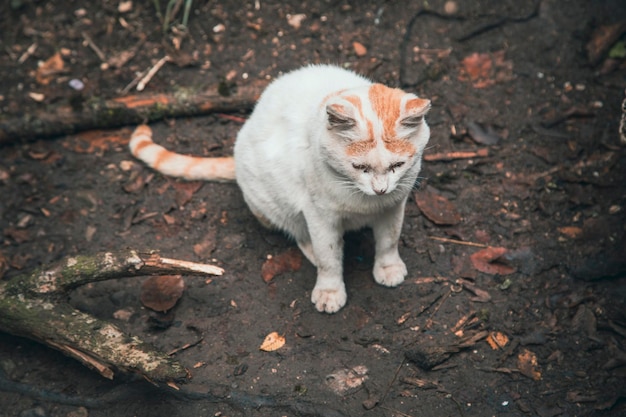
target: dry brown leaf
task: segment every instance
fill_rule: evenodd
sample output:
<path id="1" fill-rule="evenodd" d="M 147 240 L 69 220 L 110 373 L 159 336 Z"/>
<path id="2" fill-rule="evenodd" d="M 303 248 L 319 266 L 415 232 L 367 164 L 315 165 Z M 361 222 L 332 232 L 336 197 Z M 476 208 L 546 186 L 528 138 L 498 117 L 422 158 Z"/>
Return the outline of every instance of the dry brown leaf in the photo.
<path id="1" fill-rule="evenodd" d="M 302 253 L 296 248 L 291 248 L 286 251 L 278 255 L 272 257 L 266 260 L 262 267 L 261 274 L 264 282 L 268 283 L 276 276 L 287 272 L 291 272 L 299 270 L 302 264 Z"/>
<path id="2" fill-rule="evenodd" d="M 461 220 L 461 216 L 454 204 L 444 197 L 436 193 L 430 187 L 425 190 L 415 192 L 414 196 L 417 206 L 421 211 L 429 220 L 438 225 L 457 225 Z"/>
<path id="3" fill-rule="evenodd" d="M 534 353 L 526 349 L 524 349 L 518 356 L 518 363 L 517 363 L 519 371 L 524 375 L 536 381 L 540 380 L 542 376 L 539 368 L 536 356 Z"/>
<path id="4" fill-rule="evenodd" d="M 142 285 L 140 298 L 142 303 L 145 307 L 149 308 L 158 312 L 164 312 L 170 310 L 177 302 L 183 294 L 185 285 L 184 281 L 180 275 L 165 275 L 151 277 L 144 281 Z"/>
<path id="5" fill-rule="evenodd" d="M 515 268 L 495 261 L 509 251 L 505 248 L 499 247 L 488 247 L 477 252 L 471 255 L 470 258 L 475 269 L 488 274 L 493 274 L 506 275 L 515 272 Z"/>
<path id="6" fill-rule="evenodd" d="M 176 204 L 181 207 L 187 204 L 192 198 L 195 193 L 202 187 L 203 183 L 202 181 L 183 181 L 185 182 L 170 181 L 172 186 L 175 191 L 175 196 Z"/>
<path id="7" fill-rule="evenodd" d="M 57 52 L 37 68 L 36 75 L 36 81 L 40 84 L 44 85 L 48 85 L 54 76 L 65 71 L 64 61 L 63 60 L 60 52 Z"/>
<path id="8" fill-rule="evenodd" d="M 504 334 L 500 332 L 490 332 L 486 339 L 487 342 L 493 350 L 497 350 L 505 347 L 509 343 L 509 338 Z"/>
<path id="9" fill-rule="evenodd" d="M 284 337 L 279 335 L 277 332 L 272 332 L 266 336 L 263 342 L 259 348 L 260 350 L 268 352 L 275 351 L 283 347 L 286 341 Z"/>
<path id="10" fill-rule="evenodd" d="M 505 51 L 504 50 L 491 53 L 474 53 L 463 59 L 459 77 L 460 81 L 470 81 L 475 88 L 484 88 L 496 84 L 497 82 L 509 80 L 513 78 L 512 70 L 513 66 L 512 61 L 508 61 L 504 59 Z"/>

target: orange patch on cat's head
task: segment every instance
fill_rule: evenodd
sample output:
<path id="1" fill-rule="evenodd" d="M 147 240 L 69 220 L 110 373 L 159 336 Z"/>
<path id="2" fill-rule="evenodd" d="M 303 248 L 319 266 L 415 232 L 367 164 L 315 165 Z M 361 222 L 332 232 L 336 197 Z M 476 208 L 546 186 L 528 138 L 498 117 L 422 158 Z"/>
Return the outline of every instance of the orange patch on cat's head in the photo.
<path id="1" fill-rule="evenodd" d="M 369 97 L 372 108 L 382 124 L 383 129 L 382 134 L 382 139 L 387 149 L 391 152 L 399 154 L 406 154 L 413 155 L 415 152 L 415 148 L 412 143 L 404 139 L 398 139 L 396 136 L 396 127 L 399 119 L 402 113 L 402 99 L 407 93 L 399 89 L 391 88 L 385 86 L 381 84 L 373 84 L 369 90 Z"/>

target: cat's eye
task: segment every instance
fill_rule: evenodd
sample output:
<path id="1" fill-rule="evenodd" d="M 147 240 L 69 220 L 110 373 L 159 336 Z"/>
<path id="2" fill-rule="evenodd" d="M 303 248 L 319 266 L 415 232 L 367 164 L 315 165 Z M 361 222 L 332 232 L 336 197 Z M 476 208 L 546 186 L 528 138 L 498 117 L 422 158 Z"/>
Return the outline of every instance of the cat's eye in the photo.
<path id="1" fill-rule="evenodd" d="M 364 164 L 355 164 L 353 163 L 352 165 L 354 169 L 362 171 L 365 173 L 368 173 L 371 169 L 372 168 L 368 165 Z"/>
<path id="2" fill-rule="evenodd" d="M 398 162 L 389 166 L 389 171 L 394 172 L 395 172 L 395 169 L 399 168 L 405 164 L 404 162 Z"/>

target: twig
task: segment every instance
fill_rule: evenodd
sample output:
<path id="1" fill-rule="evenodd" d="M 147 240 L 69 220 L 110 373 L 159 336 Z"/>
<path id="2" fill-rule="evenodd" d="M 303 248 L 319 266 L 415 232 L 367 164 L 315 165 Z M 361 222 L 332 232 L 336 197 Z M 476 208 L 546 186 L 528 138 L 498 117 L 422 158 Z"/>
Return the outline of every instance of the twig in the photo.
<path id="1" fill-rule="evenodd" d="M 95 44 L 91 38 L 87 33 L 83 31 L 81 33 L 88 45 L 94 52 L 102 62 L 106 62 L 106 57 L 105 55 L 99 47 Z"/>
<path id="2" fill-rule="evenodd" d="M 468 246 L 486 248 L 490 246 L 488 245 L 471 242 L 462 241 L 454 239 L 445 238 L 433 236 L 428 236 L 429 239 L 443 242 L 447 243 L 451 243 Z"/>
<path id="3" fill-rule="evenodd" d="M 483 148 L 476 151 L 456 151 L 444 153 L 427 154 L 423 156 L 423 160 L 431 162 L 440 161 L 450 161 L 462 159 L 468 159 L 482 157 L 489 157 L 489 148 Z"/>
<path id="4" fill-rule="evenodd" d="M 168 356 L 172 356 L 180 352 L 188 349 L 197 345 L 201 343 L 204 339 L 202 336 L 201 338 L 200 338 L 194 342 L 184 344 L 184 345 L 174 349 L 168 352 L 167 353 Z"/>
<path id="5" fill-rule="evenodd" d="M 170 61 L 170 56 L 166 55 L 158 61 L 146 74 L 139 82 L 136 88 L 137 91 L 143 91 L 146 86 L 151 80 L 156 73 L 162 68 L 165 63 Z"/>
<path id="6" fill-rule="evenodd" d="M 224 269 L 210 264 L 204 264 L 168 258 L 159 258 L 155 261 L 147 260 L 145 264 L 159 268 L 172 268 L 183 273 L 207 274 L 220 276 L 224 273 Z"/>
<path id="7" fill-rule="evenodd" d="M 38 46 L 39 45 L 35 42 L 27 48 L 27 50 L 22 54 L 18 60 L 18 63 L 21 64 L 25 62 L 36 50 Z"/>
<path id="8" fill-rule="evenodd" d="M 400 364 L 397 368 L 392 379 L 387 386 L 387 387 L 381 398 L 379 403 L 382 404 L 386 398 L 391 389 L 392 386 L 397 379 L 400 372 L 400 371 L 406 362 L 406 358 L 403 357 L 403 358 Z"/>
<path id="9" fill-rule="evenodd" d="M 129 83 L 120 91 L 120 93 L 123 97 L 143 79 L 147 72 L 147 70 L 140 73 Z"/>

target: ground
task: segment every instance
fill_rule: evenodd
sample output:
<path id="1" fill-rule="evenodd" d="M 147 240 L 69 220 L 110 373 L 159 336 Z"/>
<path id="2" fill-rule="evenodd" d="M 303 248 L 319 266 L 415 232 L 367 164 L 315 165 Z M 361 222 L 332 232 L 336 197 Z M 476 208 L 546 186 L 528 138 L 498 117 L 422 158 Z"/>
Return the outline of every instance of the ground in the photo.
<path id="1" fill-rule="evenodd" d="M 0 149 L 0 264 L 5 266 L 4 280 L 70 255 L 128 248 L 159 250 L 163 256 L 220 265 L 226 272 L 222 277 L 185 277 L 185 292 L 167 317 L 153 312 L 140 303 L 142 277 L 87 285 L 73 292 L 71 302 L 77 308 L 112 322 L 166 352 L 180 348 L 174 356 L 190 370 L 193 379 L 180 387 L 184 392 L 232 391 L 226 401 L 154 390 L 149 383 L 118 375 L 112 382 L 46 346 L 0 332 L 0 416 L 373 415 L 378 416 L 617 416 L 626 414 L 626 244 L 626 156 L 618 135 L 626 67 L 618 51 L 623 34 L 608 40 L 597 31 L 626 20 L 626 6 L 622 1 L 499 1 L 447 2 L 301 1 L 193 2 L 185 31 L 164 29 L 152 1 L 97 2 L 17 0 L 0 5 L 0 123 L 92 97 L 114 98 L 137 93 L 131 82 L 169 53 L 172 58 L 146 84 L 144 92 L 168 92 L 219 85 L 242 86 L 311 63 L 337 63 L 384 83 L 430 98 L 434 106 L 427 118 L 432 134 L 419 184 L 407 205 L 400 250 L 410 272 L 405 283 L 394 290 L 375 285 L 372 276 L 372 235 L 367 230 L 346 236 L 346 278 L 349 302 L 337 315 L 319 314 L 309 301 L 316 270 L 307 262 L 264 280 L 260 271 L 270 257 L 298 257 L 291 240 L 263 228 L 248 210 L 236 184 L 186 183 L 164 177 L 132 159 L 126 145 L 132 126 L 52 138 L 33 137 L 3 142 Z M 152 124 L 156 140 L 180 152 L 218 156 L 231 154 L 236 133 L 248 113 L 244 111 L 164 120 Z M 274 331 L 285 337 L 285 345 L 272 353 L 258 350 L 266 335 Z M 57 68 L 49 75 L 37 66 L 57 54 Z M 132 52 L 126 62 L 102 64 L 124 52 Z M 182 9 L 171 21 L 181 23 Z M 476 153 L 468 159 L 456 152 Z"/>

